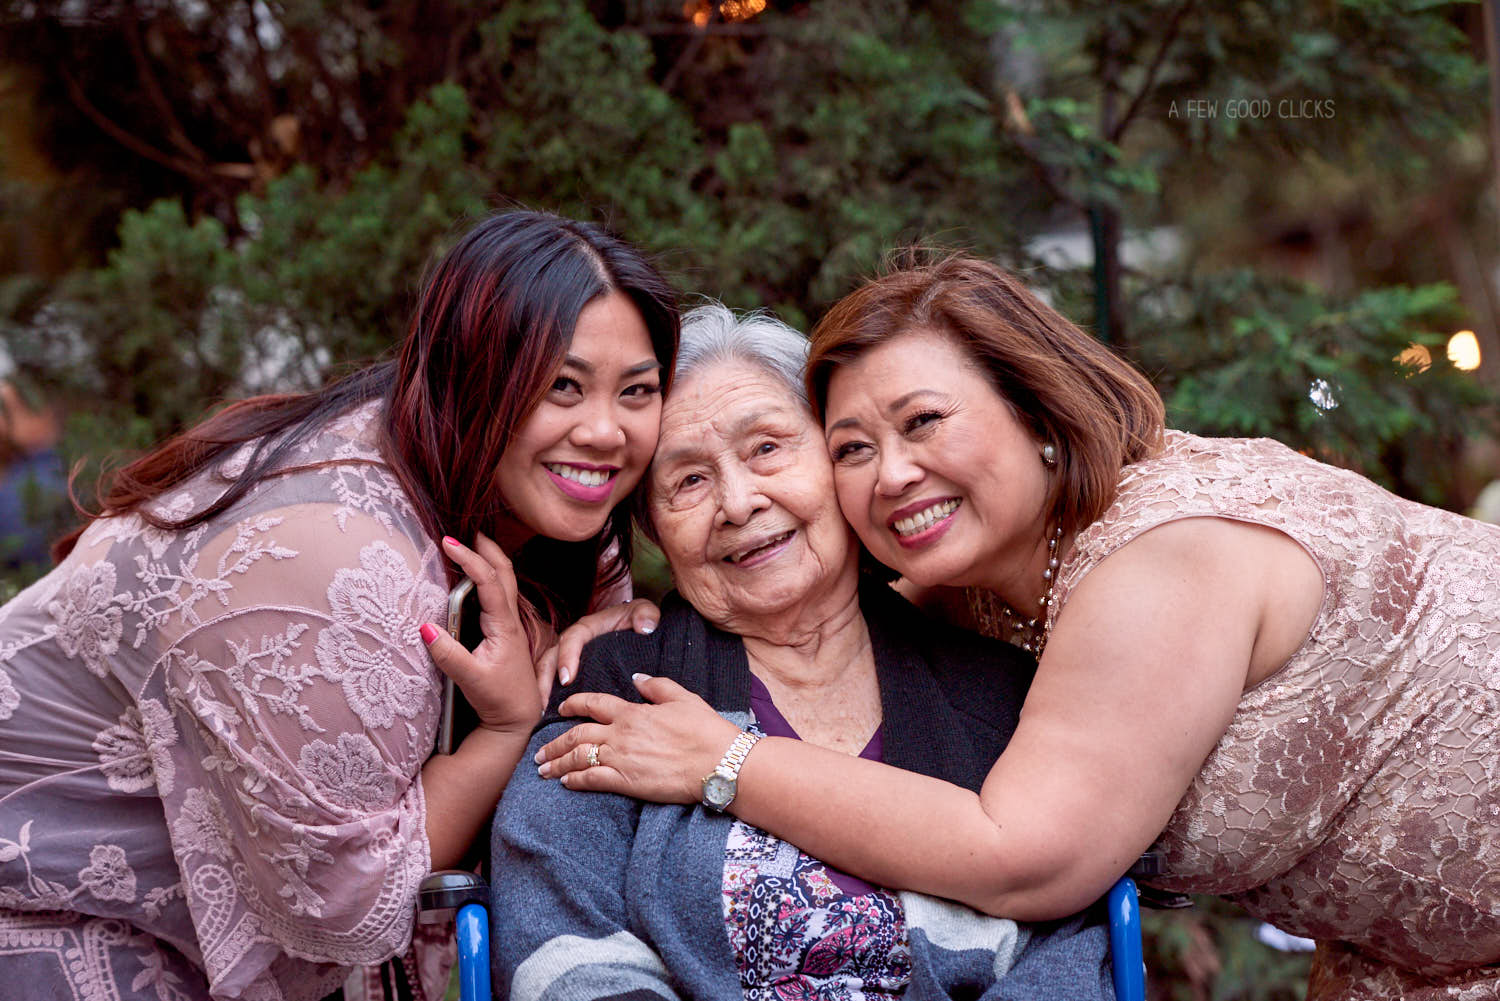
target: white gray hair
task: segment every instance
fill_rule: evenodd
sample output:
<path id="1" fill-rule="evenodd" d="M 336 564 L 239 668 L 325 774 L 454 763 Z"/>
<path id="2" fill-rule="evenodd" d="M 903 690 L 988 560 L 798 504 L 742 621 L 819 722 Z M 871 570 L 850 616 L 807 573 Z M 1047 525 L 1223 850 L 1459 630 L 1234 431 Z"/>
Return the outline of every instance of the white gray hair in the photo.
<path id="1" fill-rule="evenodd" d="M 805 336 L 768 313 L 758 310 L 737 315 L 720 302 L 709 300 L 683 314 L 673 382 L 680 385 L 683 379 L 712 363 L 737 360 L 757 366 L 779 379 L 804 406 L 809 405 L 803 374 L 810 344 Z"/>

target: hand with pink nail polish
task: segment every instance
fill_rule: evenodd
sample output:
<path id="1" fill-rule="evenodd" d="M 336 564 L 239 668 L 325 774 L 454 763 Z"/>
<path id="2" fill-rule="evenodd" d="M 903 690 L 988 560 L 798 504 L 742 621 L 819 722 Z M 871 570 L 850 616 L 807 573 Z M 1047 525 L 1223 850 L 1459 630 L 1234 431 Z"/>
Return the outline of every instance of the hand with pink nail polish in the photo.
<path id="1" fill-rule="evenodd" d="M 538 673 L 538 659 L 533 656 L 534 642 L 548 632 L 519 597 L 514 568 L 499 544 L 480 533 L 473 550 L 449 536 L 442 539 L 442 551 L 474 581 L 480 608 L 479 625 L 484 639 L 472 652 L 434 624 L 422 624 L 420 633 L 436 666 L 454 681 L 475 710 L 484 728 L 503 732 L 528 734 L 539 720 L 551 687 L 550 672 L 544 677 Z"/>

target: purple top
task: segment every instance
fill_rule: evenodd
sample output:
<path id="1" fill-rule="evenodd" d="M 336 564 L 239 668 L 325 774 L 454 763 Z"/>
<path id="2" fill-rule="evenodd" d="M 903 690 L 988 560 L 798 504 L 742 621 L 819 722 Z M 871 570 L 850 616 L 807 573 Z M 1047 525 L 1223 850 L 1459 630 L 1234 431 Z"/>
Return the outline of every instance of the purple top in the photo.
<path id="1" fill-rule="evenodd" d="M 768 690 L 762 681 L 751 674 L 751 707 L 759 728 L 766 736 L 785 737 L 796 740 L 801 738 L 776 707 Z M 824 867 L 833 883 L 846 894 L 854 896 L 875 892 L 878 888 L 856 877 L 824 863 Z M 883 748 L 882 727 L 878 727 L 858 757 L 883 763 Z"/>

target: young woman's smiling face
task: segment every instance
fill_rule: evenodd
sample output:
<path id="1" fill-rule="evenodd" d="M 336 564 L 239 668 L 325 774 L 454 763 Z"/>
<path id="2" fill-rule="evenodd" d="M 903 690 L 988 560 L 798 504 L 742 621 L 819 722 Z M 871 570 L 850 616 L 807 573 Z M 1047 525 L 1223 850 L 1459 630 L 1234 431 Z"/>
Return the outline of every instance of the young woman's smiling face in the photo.
<path id="1" fill-rule="evenodd" d="M 846 518 L 872 555 L 917 585 L 995 586 L 1007 567 L 1025 564 L 1046 532 L 1048 481 L 1038 442 L 955 338 L 933 330 L 912 330 L 890 339 L 836 370 L 829 380 L 825 418 L 839 504 Z"/>
<path id="2" fill-rule="evenodd" d="M 661 411 L 661 370 L 641 313 L 626 295 L 614 291 L 593 300 L 581 311 L 565 359 L 544 399 L 520 426 L 503 455 L 496 473 L 498 487 L 513 519 L 511 544 L 536 534 L 568 541 L 582 541 L 599 533 L 612 509 L 638 484 L 656 447 Z"/>

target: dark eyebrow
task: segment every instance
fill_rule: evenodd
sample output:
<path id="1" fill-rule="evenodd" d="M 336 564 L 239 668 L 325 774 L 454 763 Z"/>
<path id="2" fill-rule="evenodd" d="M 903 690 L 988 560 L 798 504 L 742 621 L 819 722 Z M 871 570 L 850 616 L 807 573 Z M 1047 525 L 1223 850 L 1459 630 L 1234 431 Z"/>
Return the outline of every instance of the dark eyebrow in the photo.
<path id="1" fill-rule="evenodd" d="M 942 395 L 938 391 L 930 389 L 918 389 L 907 393 L 896 399 L 886 408 L 886 414 L 892 414 L 899 411 L 916 398 L 925 395 L 938 396 Z M 856 418 L 850 417 L 836 422 L 828 427 L 825 434 L 830 435 L 834 432 L 843 428 L 856 425 L 860 422 Z"/>
<path id="2" fill-rule="evenodd" d="M 661 369 L 662 365 L 659 361 L 653 358 L 636 364 L 625 370 L 623 376 L 630 377 Z M 595 374 L 595 369 L 592 364 L 581 358 L 571 355 L 567 355 L 564 360 L 564 365 L 577 369 L 585 374 L 591 375 Z"/>

